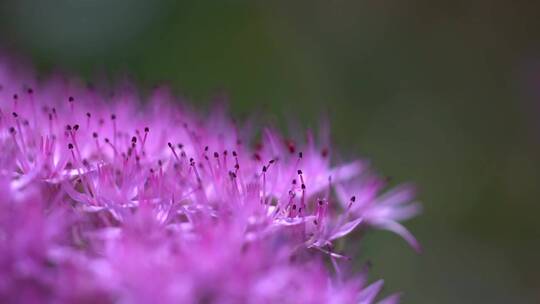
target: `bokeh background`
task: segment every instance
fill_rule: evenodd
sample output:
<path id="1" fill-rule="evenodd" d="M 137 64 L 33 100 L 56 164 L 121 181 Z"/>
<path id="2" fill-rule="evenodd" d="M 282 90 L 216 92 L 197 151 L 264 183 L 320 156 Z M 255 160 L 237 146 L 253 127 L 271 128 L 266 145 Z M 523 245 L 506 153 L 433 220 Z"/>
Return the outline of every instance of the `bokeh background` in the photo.
<path id="1" fill-rule="evenodd" d="M 403 303 L 540 303 L 540 67 L 540 5 L 532 1 L 432 1 L 428 0 L 300 1 L 209 1 L 79 0 L 37 1 L 21 0 L 0 3 L 0 43 L 6 48 L 28 58 L 43 72 L 58 68 L 90 78 L 104 75 L 115 80 L 128 75 L 144 87 L 166 82 L 200 108 L 207 106 L 213 95 L 225 91 L 230 98 L 231 112 L 239 117 L 254 111 L 276 122 L 293 121 L 304 127 L 316 127 L 325 115 L 332 121 L 335 146 L 345 158 L 359 155 L 371 159 L 375 167 L 398 182 L 413 181 L 418 185 L 425 208 L 423 215 L 407 224 L 423 244 L 425 251 L 419 257 L 397 236 L 384 232 L 367 234 L 361 262 L 371 260 L 373 278 L 384 277 L 387 291 L 404 291 Z"/>

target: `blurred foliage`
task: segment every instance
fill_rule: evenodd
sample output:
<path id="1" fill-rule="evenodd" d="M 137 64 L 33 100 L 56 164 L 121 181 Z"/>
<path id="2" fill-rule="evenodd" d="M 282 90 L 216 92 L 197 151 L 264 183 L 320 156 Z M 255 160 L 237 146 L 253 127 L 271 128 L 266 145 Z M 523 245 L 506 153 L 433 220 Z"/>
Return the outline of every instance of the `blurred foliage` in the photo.
<path id="1" fill-rule="evenodd" d="M 540 5 L 533 2 L 483 1 L 233 1 L 195 1 L 191 2 L 130 0 L 107 1 L 23 1 L 4 1 L 0 14 L 1 41 L 8 48 L 28 56 L 44 71 L 57 67 L 89 77 L 104 74 L 118 77 L 126 73 L 147 87 L 165 81 L 194 102 L 205 104 L 212 95 L 223 90 L 228 93 L 233 114 L 260 113 L 279 124 L 288 119 L 307 127 L 316 127 L 321 117 L 328 116 L 332 122 L 335 145 L 345 158 L 361 155 L 372 160 L 374 166 L 397 182 L 414 181 L 420 187 L 420 198 L 425 204 L 425 214 L 407 224 L 423 243 L 425 251 L 420 257 L 393 235 L 383 232 L 368 233 L 362 255 L 372 261 L 372 277 L 385 277 L 388 291 L 403 290 L 405 303 L 535 303 L 540 301 L 540 229 L 538 223 L 540 188 L 540 49 Z"/>

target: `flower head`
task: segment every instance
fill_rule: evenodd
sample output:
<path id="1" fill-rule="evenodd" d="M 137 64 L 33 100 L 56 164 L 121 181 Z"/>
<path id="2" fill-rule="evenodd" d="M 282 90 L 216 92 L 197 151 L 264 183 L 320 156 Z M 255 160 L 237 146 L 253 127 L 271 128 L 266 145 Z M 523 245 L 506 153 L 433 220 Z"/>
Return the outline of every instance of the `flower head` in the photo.
<path id="1" fill-rule="evenodd" d="M 415 238 L 397 222 L 414 216 L 419 210 L 407 185 L 380 195 L 383 185 L 368 172 L 365 163 L 357 161 L 333 167 L 327 139 L 317 142 L 309 132 L 305 141 L 294 141 L 266 128 L 258 144 L 253 144 L 254 135 L 232 120 L 219 107 L 206 114 L 199 114 L 180 104 L 164 89 L 157 89 L 146 103 L 141 103 L 132 89 L 121 88 L 108 93 L 85 86 L 75 80 L 58 77 L 43 81 L 5 61 L 0 64 L 0 201 L 0 299 L 33 302 L 51 301 L 150 302 L 219 303 L 374 303 L 383 281 L 367 285 L 364 272 L 357 275 L 346 273 L 340 267 L 349 257 L 335 249 L 333 242 L 360 227 L 371 226 L 395 231 L 417 248 Z M 336 267 L 332 270 L 323 266 L 328 258 Z M 385 303 L 397 302 L 397 296 L 391 296 Z"/>

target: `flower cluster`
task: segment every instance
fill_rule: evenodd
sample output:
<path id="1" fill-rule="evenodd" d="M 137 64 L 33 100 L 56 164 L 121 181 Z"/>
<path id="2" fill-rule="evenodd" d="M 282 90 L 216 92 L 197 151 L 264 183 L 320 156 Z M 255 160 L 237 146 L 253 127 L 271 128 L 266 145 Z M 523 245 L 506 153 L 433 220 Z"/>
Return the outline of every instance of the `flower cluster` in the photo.
<path id="1" fill-rule="evenodd" d="M 316 140 L 309 132 L 303 141 L 291 141 L 269 127 L 258 134 L 228 118 L 224 110 L 218 106 L 209 114 L 198 114 L 176 100 L 164 89 L 158 89 L 143 103 L 132 89 L 120 88 L 110 92 L 85 85 L 76 80 L 55 76 L 42 80 L 4 59 L 0 64 L 0 267 L 0 302 L 42 303 L 46 302 L 191 303 L 375 303 L 383 281 L 368 284 L 364 271 L 355 275 L 341 267 L 350 258 L 333 244 L 354 230 L 372 227 L 390 230 L 399 234 L 415 248 L 420 249 L 413 236 L 398 222 L 409 218 L 420 212 L 411 187 L 407 185 L 385 191 L 385 180 L 372 174 L 366 163 L 359 161 L 333 167 L 327 136 Z M 393 294 L 379 303 L 396 303 L 399 297 Z"/>

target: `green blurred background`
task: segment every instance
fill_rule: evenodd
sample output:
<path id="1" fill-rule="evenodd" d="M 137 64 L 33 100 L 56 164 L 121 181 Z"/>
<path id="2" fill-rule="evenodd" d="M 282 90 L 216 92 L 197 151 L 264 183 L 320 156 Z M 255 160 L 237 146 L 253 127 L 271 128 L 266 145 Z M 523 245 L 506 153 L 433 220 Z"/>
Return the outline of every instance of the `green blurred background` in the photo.
<path id="1" fill-rule="evenodd" d="M 0 13 L 0 41 L 6 47 L 28 57 L 43 71 L 58 68 L 90 77 L 104 73 L 115 78 L 127 74 L 146 87 L 165 81 L 202 108 L 216 92 L 227 91 L 234 115 L 256 112 L 278 122 L 292 118 L 304 127 L 316 127 L 322 115 L 330 116 L 336 148 L 347 157 L 358 155 L 369 158 L 380 171 L 392 176 L 396 182 L 415 181 L 426 209 L 423 215 L 407 224 L 423 244 L 425 252 L 419 256 L 393 234 L 375 231 L 367 236 L 362 255 L 372 261 L 372 278 L 386 278 L 386 291 L 404 291 L 403 303 L 540 303 L 540 230 L 537 219 L 540 207 L 540 3 L 513 1 L 401 1 L 393 0 L 341 1 L 195 1 L 191 2 L 127 0 L 2 1 Z"/>

